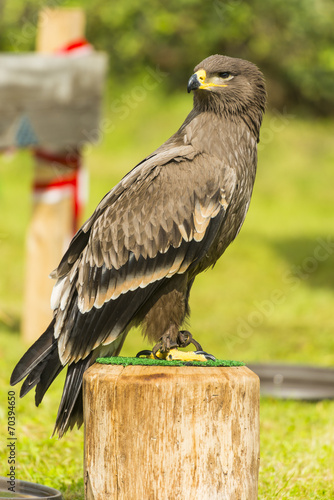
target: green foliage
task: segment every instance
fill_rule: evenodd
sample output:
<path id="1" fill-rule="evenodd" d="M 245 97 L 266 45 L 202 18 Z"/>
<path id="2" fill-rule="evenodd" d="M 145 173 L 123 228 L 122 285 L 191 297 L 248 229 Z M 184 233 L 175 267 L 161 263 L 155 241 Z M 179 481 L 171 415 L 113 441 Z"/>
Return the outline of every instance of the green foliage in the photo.
<path id="1" fill-rule="evenodd" d="M 202 59 L 213 53 L 222 53 L 251 60 L 259 65 L 265 74 L 269 85 L 270 104 L 281 109 L 286 105 L 301 108 L 317 114 L 331 114 L 334 109 L 333 77 L 334 69 L 334 32 L 332 28 L 334 13 L 334 3 L 330 0 L 293 0 L 286 2 L 279 0 L 212 0 L 205 2 L 198 0 L 170 0 L 167 7 L 157 0 L 130 0 L 112 3 L 101 0 L 50 0 L 46 2 L 39 0 L 28 0 L 23 3 L 18 0 L 6 0 L 3 16 L 0 26 L 0 49 L 14 51 L 33 50 L 37 24 L 38 11 L 41 6 L 83 6 L 87 13 L 87 36 L 97 49 L 107 51 L 110 57 L 110 75 L 112 83 L 122 84 L 145 72 L 146 68 L 159 68 L 172 76 L 165 83 L 169 90 L 184 86 L 194 66 Z"/>

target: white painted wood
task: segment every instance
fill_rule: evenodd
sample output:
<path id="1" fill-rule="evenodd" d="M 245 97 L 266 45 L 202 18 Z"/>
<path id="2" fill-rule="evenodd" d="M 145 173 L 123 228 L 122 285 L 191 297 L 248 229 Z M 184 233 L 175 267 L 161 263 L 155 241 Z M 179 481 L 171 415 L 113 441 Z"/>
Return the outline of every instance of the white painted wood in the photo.
<path id="1" fill-rule="evenodd" d="M 0 54 L 0 148 L 12 146 L 17 146 L 17 132 L 22 122 L 22 118 L 29 123 L 37 139 L 38 145 L 56 150 L 82 146 L 87 143 L 95 143 L 102 137 L 99 123 L 100 115 L 100 108 L 107 64 L 107 55 L 96 51 L 90 54 L 79 55 L 23 54 Z"/>

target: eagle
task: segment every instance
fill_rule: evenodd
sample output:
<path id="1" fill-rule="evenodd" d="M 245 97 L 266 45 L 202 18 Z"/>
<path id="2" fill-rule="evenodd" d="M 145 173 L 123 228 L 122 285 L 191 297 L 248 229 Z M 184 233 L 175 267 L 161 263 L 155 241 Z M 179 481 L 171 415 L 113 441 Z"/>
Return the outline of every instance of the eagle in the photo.
<path id="1" fill-rule="evenodd" d="M 129 330 L 134 326 L 140 326 L 143 333 L 155 347 L 152 352 L 167 352 L 173 347 L 183 347 L 191 342 L 200 347 L 187 331 L 180 329 L 189 314 L 189 295 L 196 276 L 214 265 L 240 231 L 250 203 L 257 166 L 257 144 L 266 101 L 265 79 L 257 66 L 245 60 L 213 54 L 196 66 L 187 86 L 188 93 L 193 92 L 193 108 L 177 132 L 130 171 L 101 201 L 92 215 L 74 236 L 58 267 L 50 275 L 56 280 L 51 297 L 53 318 L 47 329 L 23 356 L 14 369 L 11 378 L 11 386 L 25 379 L 20 392 L 21 398 L 36 385 L 35 402 L 38 407 L 50 385 L 67 364 L 67 372 L 54 430 L 60 437 L 76 424 L 80 427 L 83 421 L 82 381 L 84 372 L 100 356 L 118 356 Z"/>

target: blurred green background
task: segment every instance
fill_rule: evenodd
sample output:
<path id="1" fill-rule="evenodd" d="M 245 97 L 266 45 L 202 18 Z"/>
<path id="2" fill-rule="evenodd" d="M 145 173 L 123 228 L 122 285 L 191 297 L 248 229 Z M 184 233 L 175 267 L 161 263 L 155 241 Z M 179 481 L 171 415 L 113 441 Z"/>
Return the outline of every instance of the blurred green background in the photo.
<path id="1" fill-rule="evenodd" d="M 250 59 L 264 72 L 268 84 L 269 104 L 261 131 L 258 172 L 251 207 L 240 235 L 213 270 L 198 277 L 192 291 L 190 329 L 207 350 L 222 358 L 241 359 L 245 361 L 279 361 L 327 366 L 334 366 L 334 265 L 333 187 L 334 183 L 334 123 L 332 117 L 334 109 L 334 2 L 327 0 L 279 0 L 223 1 L 173 0 L 164 6 L 155 0 L 113 2 L 93 0 L 69 1 L 6 0 L 0 4 L 0 50 L 17 52 L 34 50 L 39 7 L 83 6 L 87 14 L 87 38 L 98 49 L 109 54 L 109 76 L 98 145 L 85 147 L 86 162 L 90 173 L 90 198 L 86 210 L 87 217 L 105 193 L 130 169 L 175 132 L 192 107 L 191 97 L 185 91 L 187 81 L 197 63 L 212 52 Z M 261 462 L 259 499 L 334 499 L 334 403 L 327 401 L 316 403 L 276 401 L 264 397 L 261 402 Z M 27 150 L 14 155 L 0 155 L 0 253 L 1 263 L 0 296 L 1 402 L 1 434 L 6 432 L 6 402 L 10 372 L 24 349 L 19 334 L 22 307 L 24 239 L 30 212 L 30 186 L 34 163 Z M 72 432 L 60 441 L 50 438 L 60 397 L 62 380 L 58 380 L 48 392 L 40 408 L 35 411 L 32 394 L 17 402 L 19 446 L 18 451 L 19 477 L 61 488 L 67 499 L 82 499 L 82 430 Z M 131 332 L 124 348 L 124 354 L 131 355 L 148 346 L 138 332 Z M 6 465 L 5 450 L 0 457 Z"/>
<path id="2" fill-rule="evenodd" d="M 34 50 L 38 11 L 40 7 L 82 6 L 86 9 L 88 19 L 87 36 L 98 50 L 106 50 L 110 56 L 110 75 L 120 85 L 143 73 L 146 66 L 158 67 L 174 76 L 165 82 L 166 87 L 173 90 L 183 87 L 192 66 L 212 53 L 221 53 L 252 60 L 265 72 L 269 88 L 269 101 L 277 107 L 292 106 L 317 114 L 330 115 L 334 108 L 333 78 L 334 62 L 334 32 L 333 28 L 334 4 L 331 0 L 247 0 L 170 0 L 165 6 L 157 0 L 129 0 L 111 3 L 104 0 L 53 0 L 49 1 L 33 0 L 2 0 L 0 11 L 0 51 L 23 51 Z"/>

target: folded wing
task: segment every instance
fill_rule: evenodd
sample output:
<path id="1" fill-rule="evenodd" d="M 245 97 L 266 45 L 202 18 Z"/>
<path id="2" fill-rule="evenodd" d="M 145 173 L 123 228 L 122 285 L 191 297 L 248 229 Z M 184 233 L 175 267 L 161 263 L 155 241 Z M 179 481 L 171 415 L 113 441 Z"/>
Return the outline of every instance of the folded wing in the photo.
<path id="1" fill-rule="evenodd" d="M 58 268 L 53 274 L 58 280 L 54 288 L 52 303 L 55 313 L 54 335 L 58 340 L 59 355 L 63 365 L 83 358 L 99 345 L 113 342 L 127 326 L 141 307 L 162 283 L 176 274 L 188 272 L 204 257 L 213 241 L 225 217 L 234 188 L 234 174 L 230 168 L 218 168 L 218 159 L 202 154 L 196 155 L 190 146 L 173 149 L 173 155 L 164 153 L 149 159 L 128 174 L 102 201 L 93 215 L 75 237 Z"/>

